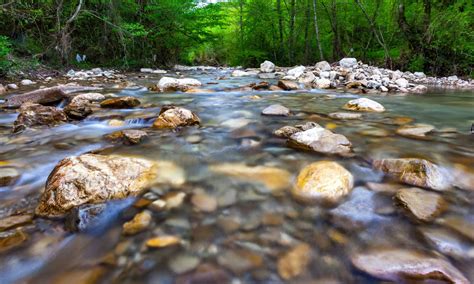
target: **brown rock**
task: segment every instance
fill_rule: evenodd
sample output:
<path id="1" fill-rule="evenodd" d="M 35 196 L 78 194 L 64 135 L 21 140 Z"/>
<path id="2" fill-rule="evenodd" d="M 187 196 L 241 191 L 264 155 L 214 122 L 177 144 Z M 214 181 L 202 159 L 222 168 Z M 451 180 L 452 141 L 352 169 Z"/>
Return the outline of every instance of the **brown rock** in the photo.
<path id="1" fill-rule="evenodd" d="M 112 133 L 105 136 L 106 139 L 116 142 L 121 141 L 125 144 L 128 145 L 133 145 L 141 143 L 148 135 L 145 131 L 139 130 L 130 129 L 126 130 L 118 131 Z"/>
<path id="2" fill-rule="evenodd" d="M 27 239 L 27 235 L 21 231 L 15 231 L 15 232 L 4 234 L 6 235 L 0 235 L 0 253 L 2 253 L 19 246 L 24 243 Z"/>
<path id="3" fill-rule="evenodd" d="M 14 215 L 16 216 L 11 216 L 4 218 L 0 220 L 0 232 L 3 231 L 22 225 L 29 223 L 33 220 L 33 216 L 31 215 Z"/>
<path id="4" fill-rule="evenodd" d="M 126 235 L 134 235 L 141 232 L 147 230 L 150 225 L 152 220 L 152 216 L 150 212 L 148 211 L 144 211 L 135 215 L 133 219 L 123 224 L 123 233 Z"/>
<path id="5" fill-rule="evenodd" d="M 304 273 L 311 259 L 311 247 L 307 244 L 303 243 L 296 246 L 289 251 L 280 258 L 278 260 L 277 266 L 280 277 L 287 280 L 294 278 Z"/>
<path id="6" fill-rule="evenodd" d="M 405 159 L 389 159 L 375 160 L 373 163 L 374 168 L 380 170 L 404 183 L 420 187 L 436 190 L 444 190 L 450 187 L 445 175 L 439 167 L 426 160 L 411 158 L 407 158 Z"/>
<path id="7" fill-rule="evenodd" d="M 13 133 L 20 132 L 24 130 L 29 127 L 40 126 L 49 126 L 51 127 L 63 123 L 67 121 L 67 117 L 65 113 L 61 110 L 55 107 L 43 106 L 38 104 L 24 103 L 20 108 L 20 113 L 14 123 Z"/>
<path id="8" fill-rule="evenodd" d="M 274 131 L 274 135 L 275 135 L 282 138 L 288 138 L 292 136 L 294 134 L 302 131 L 302 130 L 292 126 L 284 126 Z"/>
<path id="9" fill-rule="evenodd" d="M 19 179 L 20 175 L 20 173 L 15 168 L 5 167 L 0 167 L 0 186 L 8 186 L 13 184 Z"/>
<path id="10" fill-rule="evenodd" d="M 299 89 L 299 85 L 295 82 L 287 80 L 279 80 L 278 83 L 278 87 L 286 91 L 297 90 Z"/>
<path id="11" fill-rule="evenodd" d="M 234 250 L 236 251 L 227 250 L 219 255 L 217 258 L 218 263 L 222 266 L 230 270 L 235 274 L 239 275 L 251 270 L 253 270 L 262 266 L 263 266 L 263 259 L 260 255 L 248 250 Z"/>
<path id="12" fill-rule="evenodd" d="M 299 174 L 295 184 L 291 192 L 293 197 L 299 201 L 311 204 L 316 203 L 320 203 L 332 205 L 339 203 L 342 199 L 351 193 L 353 186 L 353 178 L 352 174 L 336 162 L 328 161 L 319 161 L 311 164 L 305 167 Z"/>
<path id="13" fill-rule="evenodd" d="M 50 175 L 47 181 L 45 190 L 42 195 L 35 214 L 46 217 L 58 217 L 63 215 L 72 208 L 83 204 L 92 203 L 101 203 L 113 199 L 119 199 L 138 194 L 143 189 L 156 177 L 154 163 L 143 159 L 112 156 L 106 156 L 91 154 L 87 154 L 76 157 L 70 157 L 62 160 L 55 168 Z"/>
<path id="14" fill-rule="evenodd" d="M 474 222 L 468 220 L 463 217 L 459 216 L 450 216 L 439 220 L 439 223 L 457 232 L 472 241 L 474 241 Z"/>
<path id="15" fill-rule="evenodd" d="M 217 201 L 214 197 L 207 194 L 203 192 L 199 192 L 195 194 L 194 194 L 191 199 L 192 204 L 199 210 L 205 212 L 212 212 L 216 210 L 217 208 Z"/>
<path id="16" fill-rule="evenodd" d="M 399 135 L 411 138 L 422 138 L 426 136 L 426 134 L 434 130 L 434 126 L 425 124 L 417 124 L 413 125 L 405 125 L 397 129 L 396 132 Z"/>
<path id="17" fill-rule="evenodd" d="M 173 129 L 179 127 L 196 125 L 200 125 L 200 120 L 198 116 L 194 113 L 187 109 L 178 107 L 170 106 L 172 107 L 163 107 L 158 117 L 153 124 L 153 128 L 164 129 Z"/>
<path id="18" fill-rule="evenodd" d="M 101 102 L 100 105 L 103 108 L 119 108 L 117 109 L 126 108 L 132 108 L 137 106 L 140 105 L 140 101 L 136 98 L 134 97 L 128 96 L 126 97 L 118 97 L 107 99 Z"/>
<path id="19" fill-rule="evenodd" d="M 421 252 L 406 249 L 388 248 L 373 248 L 368 251 L 352 255 L 351 259 L 354 266 L 360 270 L 380 279 L 398 282 L 406 282 L 414 279 L 423 280 L 443 280 L 452 283 L 468 284 L 469 282 L 460 271 L 453 266 L 446 260 L 430 256 Z"/>
<path id="20" fill-rule="evenodd" d="M 61 87 L 53 87 L 51 88 L 46 88 L 37 90 L 19 95 L 15 95 L 11 96 L 5 100 L 5 105 L 16 108 L 26 103 L 39 104 L 50 104 L 59 102 L 65 98 L 66 98 L 66 94 Z"/>
<path id="21" fill-rule="evenodd" d="M 408 215 L 418 221 L 428 222 L 431 221 L 442 213 L 443 213 L 446 208 L 446 204 L 443 198 L 439 194 L 430 192 L 417 188 L 403 188 L 398 191 L 395 196 L 395 199 L 399 205 L 403 208 Z"/>

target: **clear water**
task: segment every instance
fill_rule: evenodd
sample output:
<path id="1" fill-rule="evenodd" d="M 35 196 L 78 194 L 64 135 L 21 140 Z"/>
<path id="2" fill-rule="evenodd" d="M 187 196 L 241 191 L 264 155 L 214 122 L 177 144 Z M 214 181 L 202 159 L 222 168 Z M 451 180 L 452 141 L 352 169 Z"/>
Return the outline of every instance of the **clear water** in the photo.
<path id="1" fill-rule="evenodd" d="M 119 89 L 105 89 L 104 93 L 135 96 L 141 100 L 142 107 L 124 110 L 98 110 L 86 120 L 47 129 L 30 130 L 18 135 L 11 135 L 10 130 L 16 115 L 10 111 L 0 111 L 0 161 L 7 166 L 13 166 L 21 170 L 21 177 L 14 185 L 0 188 L 0 218 L 33 212 L 37 199 L 51 170 L 58 161 L 69 156 L 99 150 L 106 154 L 142 156 L 149 159 L 173 161 L 186 170 L 187 184 L 180 191 L 191 193 L 194 188 L 201 188 L 219 200 L 228 194 L 235 198 L 233 205 L 222 206 L 212 213 L 197 213 L 188 198 L 179 209 L 155 215 L 153 228 L 134 236 L 121 236 L 121 225 L 138 211 L 127 201 L 111 208 L 103 227 L 97 232 L 71 234 L 65 230 L 62 221 L 36 218 L 31 224 L 19 228 L 29 237 L 20 247 L 0 253 L 0 277 L 2 283 L 59 283 L 75 281 L 87 271 L 100 268 L 103 283 L 173 283 L 180 277 L 169 269 L 169 262 L 183 253 L 197 257 L 201 264 L 209 263 L 219 268 L 218 257 L 232 251 L 246 250 L 263 257 L 263 265 L 241 274 L 227 273 L 242 283 L 283 283 L 277 272 L 277 259 L 299 240 L 311 245 L 313 257 L 308 267 L 298 280 L 304 283 L 328 280 L 343 283 L 379 282 L 353 268 L 348 257 L 351 251 L 375 244 L 435 251 L 433 247 L 419 236 L 419 228 L 438 226 L 413 223 L 395 209 L 391 195 L 374 192 L 365 188 L 366 183 L 387 181 L 382 174 L 371 169 L 368 161 L 375 158 L 402 157 L 423 157 L 449 170 L 460 165 L 471 175 L 474 171 L 474 138 L 470 131 L 474 118 L 474 92 L 433 90 L 423 95 L 363 95 L 382 103 L 388 111 L 381 113 L 367 113 L 362 120 L 339 121 L 327 118 L 327 114 L 341 110 L 343 104 L 360 95 L 336 91 L 258 92 L 227 91 L 259 80 L 255 78 L 235 78 L 220 80 L 215 78 L 228 74 L 224 71 L 209 72 L 197 72 L 186 74 L 203 82 L 204 86 L 217 92 L 202 94 L 168 93 L 152 93 L 143 88 Z M 293 201 L 290 195 L 274 196 L 253 180 L 236 180 L 211 172 L 208 167 L 225 163 L 241 163 L 271 166 L 285 169 L 295 176 L 303 166 L 319 160 L 336 160 L 352 172 L 357 186 L 349 200 L 335 209 L 301 205 Z M 272 135 L 273 131 L 283 126 L 299 124 L 308 121 L 314 121 L 348 137 L 354 146 L 355 158 L 340 158 L 295 150 L 287 147 L 285 141 Z M 183 106 L 197 113 L 202 122 L 201 127 L 185 128 L 178 132 L 160 131 L 149 128 L 164 104 Z M 415 140 L 394 135 L 397 127 L 392 121 L 397 117 L 410 117 L 417 123 L 433 124 L 437 130 L 455 127 L 456 133 L 435 132 L 426 140 Z M 474 192 L 454 189 L 443 194 L 451 206 L 443 216 L 455 215 L 472 223 Z M 141 145 L 130 146 L 112 144 L 103 139 L 103 135 L 126 128 L 143 129 L 150 135 Z M 156 250 L 146 249 L 144 242 L 158 233 L 177 234 L 184 240 L 184 245 Z M 474 258 L 460 258 L 446 256 L 469 280 L 474 281 Z M 277 102 L 291 109 L 292 115 L 288 117 L 265 117 L 260 114 L 262 109 Z M 249 123 L 242 128 L 253 134 L 235 139 L 237 130 L 221 125 L 231 119 L 246 119 Z M 240 222 L 240 229 L 226 234 L 218 221 L 224 217 L 231 217 Z M 129 74 L 129 80 L 144 86 L 157 82 L 159 77 L 140 78 L 134 74 Z M 110 117 L 118 117 L 127 121 L 124 127 L 112 127 L 107 124 Z M 366 136 L 361 131 L 385 129 L 386 137 Z M 277 225 L 269 225 L 262 221 L 268 215 L 281 218 Z M 192 135 L 200 135 L 201 143 L 191 144 L 185 139 Z M 344 216 L 363 225 L 354 228 L 345 221 Z M 467 239 L 467 250 L 474 250 L 474 244 Z M 248 139 L 254 140 L 255 147 L 248 147 Z"/>

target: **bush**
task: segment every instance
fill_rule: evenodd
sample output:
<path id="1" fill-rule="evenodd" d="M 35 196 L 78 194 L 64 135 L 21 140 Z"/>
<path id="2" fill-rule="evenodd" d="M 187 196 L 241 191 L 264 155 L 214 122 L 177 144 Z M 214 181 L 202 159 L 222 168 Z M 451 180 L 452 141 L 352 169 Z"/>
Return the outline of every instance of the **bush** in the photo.
<path id="1" fill-rule="evenodd" d="M 4 76 L 7 73 L 11 66 L 11 61 L 7 58 L 11 51 L 11 45 L 9 39 L 5 36 L 0 36 L 0 76 Z"/>

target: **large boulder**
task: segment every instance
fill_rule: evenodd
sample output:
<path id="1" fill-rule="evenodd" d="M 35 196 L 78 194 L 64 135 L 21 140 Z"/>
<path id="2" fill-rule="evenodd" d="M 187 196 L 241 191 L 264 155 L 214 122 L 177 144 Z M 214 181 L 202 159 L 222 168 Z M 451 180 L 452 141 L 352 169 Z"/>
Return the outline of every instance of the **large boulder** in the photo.
<path id="1" fill-rule="evenodd" d="M 67 121 L 67 117 L 63 110 L 53 107 L 30 103 L 25 103 L 20 107 L 19 111 L 20 113 L 14 123 L 13 132 L 15 133 L 20 132 L 30 127 L 39 126 L 54 126 L 63 123 Z"/>
<path id="2" fill-rule="evenodd" d="M 342 107 L 345 109 L 354 111 L 375 112 L 384 112 L 385 108 L 379 103 L 375 101 L 365 98 L 358 98 L 360 99 L 355 99 L 348 102 Z"/>
<path id="3" fill-rule="evenodd" d="M 123 97 L 119 97 L 111 98 L 105 100 L 100 103 L 101 108 L 113 108 L 117 109 L 128 108 L 133 108 L 139 105 L 140 105 L 140 101 L 136 98 L 131 96 L 127 96 Z"/>
<path id="4" fill-rule="evenodd" d="M 297 66 L 297 67 L 290 69 L 287 73 L 287 75 L 293 77 L 297 79 L 304 74 L 304 73 L 306 69 L 304 66 Z"/>
<path id="5" fill-rule="evenodd" d="M 260 71 L 263 73 L 271 73 L 275 71 L 275 64 L 269 61 L 264 61 L 260 66 Z"/>
<path id="6" fill-rule="evenodd" d="M 85 204 L 94 204 L 103 202 L 114 199 L 121 199 L 131 195 L 135 195 L 141 192 L 155 177 L 155 163 L 144 159 L 113 156 L 107 156 L 91 154 L 86 154 L 76 157 L 72 157 L 66 158 L 58 163 L 48 178 L 45 188 L 36 211 L 36 215 L 47 217 L 59 217 L 63 216 L 72 208 Z"/>
<path id="7" fill-rule="evenodd" d="M 426 280 L 431 280 L 435 282 L 442 280 L 452 283 L 466 284 L 471 283 L 461 272 L 446 260 L 433 256 L 427 254 L 421 251 L 397 248 L 381 248 L 375 247 L 363 252 L 355 253 L 351 256 L 351 261 L 356 268 L 380 279 L 402 283 L 410 282 L 416 279 L 421 281 Z"/>
<path id="8" fill-rule="evenodd" d="M 339 65 L 344 68 L 352 68 L 358 65 L 357 60 L 356 58 L 344 58 L 339 61 Z"/>
<path id="9" fill-rule="evenodd" d="M 178 87 L 178 82 L 176 78 L 168 77 L 163 77 L 159 80 L 158 84 L 158 88 L 162 91 L 176 91 Z"/>
<path id="10" fill-rule="evenodd" d="M 293 134 L 289 139 L 288 143 L 290 147 L 313 151 L 325 154 L 340 154 L 342 155 L 350 153 L 352 144 L 345 136 L 340 134 L 336 134 L 318 125 L 313 128 Z"/>
<path id="11" fill-rule="evenodd" d="M 426 160 L 413 158 L 404 158 L 402 159 L 389 159 L 375 160 L 373 163 L 374 168 L 380 170 L 404 183 L 415 186 L 437 190 L 447 190 L 450 186 L 447 176 L 443 170 L 436 165 Z"/>
<path id="12" fill-rule="evenodd" d="M 200 121 L 199 117 L 191 111 L 187 109 L 173 106 L 168 106 L 162 108 L 158 117 L 153 123 L 153 127 L 159 129 L 173 129 L 179 127 L 186 126 L 199 125 Z"/>
<path id="13" fill-rule="evenodd" d="M 298 78 L 298 82 L 304 84 L 311 84 L 317 77 L 312 73 L 314 72 L 304 72 L 303 75 L 302 75 Z"/>
<path id="14" fill-rule="evenodd" d="M 421 189 L 417 188 L 403 188 L 396 192 L 395 199 L 400 206 L 408 215 L 416 221 L 427 222 L 431 221 L 442 213 L 446 208 L 446 203 L 441 195 Z"/>
<path id="15" fill-rule="evenodd" d="M 68 105 L 64 108 L 64 112 L 68 115 L 67 116 L 73 119 L 82 119 L 86 117 L 92 113 L 92 110 L 90 106 L 93 102 L 97 101 L 101 101 L 105 99 L 105 96 L 99 93 L 87 93 L 83 94 L 80 94 L 74 97 Z"/>
<path id="16" fill-rule="evenodd" d="M 314 204 L 313 203 L 334 205 L 338 203 L 352 191 L 353 185 L 353 178 L 352 174 L 336 162 L 328 161 L 319 161 L 311 164 L 305 167 L 299 174 L 295 184 L 291 192 L 293 197 L 297 200 L 306 203 Z"/>
<path id="17" fill-rule="evenodd" d="M 321 61 L 317 63 L 316 62 L 315 68 L 319 69 L 321 71 L 331 71 L 331 67 L 329 63 L 326 61 Z"/>

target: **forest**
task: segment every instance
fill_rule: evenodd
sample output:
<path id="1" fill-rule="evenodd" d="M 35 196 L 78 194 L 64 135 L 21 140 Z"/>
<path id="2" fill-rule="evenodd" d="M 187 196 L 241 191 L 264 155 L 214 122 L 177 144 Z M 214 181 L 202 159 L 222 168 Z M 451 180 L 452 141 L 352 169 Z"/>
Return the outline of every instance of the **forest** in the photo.
<path id="1" fill-rule="evenodd" d="M 268 58 L 279 66 L 308 65 L 323 60 L 333 62 L 345 57 L 354 57 L 369 64 L 402 70 L 421 71 L 434 75 L 463 75 L 472 78 L 474 62 L 474 24 L 473 1 L 469 0 L 234 0 L 208 4 L 199 4 L 191 0 L 1 0 L 0 5 L 0 73 L 4 76 L 16 70 L 28 69 L 43 64 L 56 68 L 104 66 L 127 68 L 171 66 L 177 63 L 192 65 L 218 65 L 255 67 Z"/>

